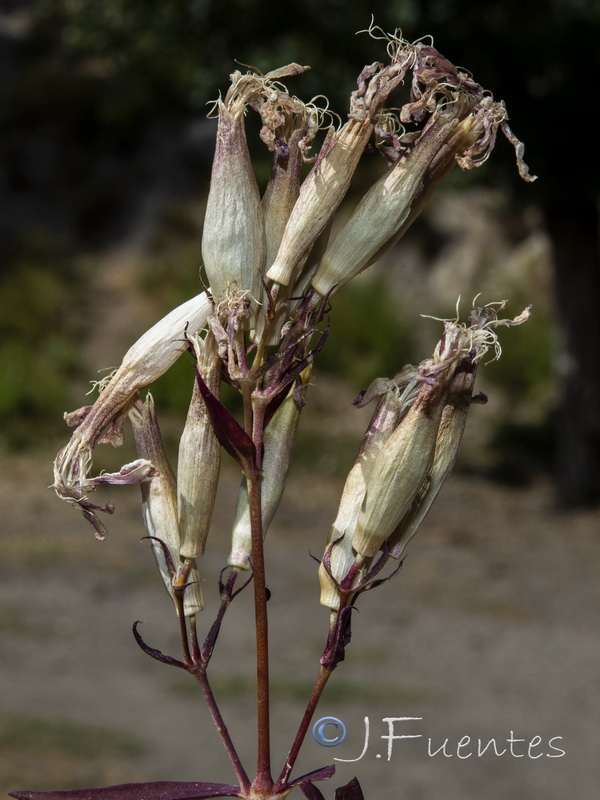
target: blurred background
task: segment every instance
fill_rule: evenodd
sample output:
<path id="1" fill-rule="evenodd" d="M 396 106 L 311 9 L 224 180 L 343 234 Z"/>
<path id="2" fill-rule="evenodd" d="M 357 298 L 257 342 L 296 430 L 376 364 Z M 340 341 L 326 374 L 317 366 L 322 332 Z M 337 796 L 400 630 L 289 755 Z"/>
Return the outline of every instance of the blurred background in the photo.
<path id="1" fill-rule="evenodd" d="M 470 69 L 481 84 L 506 101 L 514 130 L 526 144 L 526 157 L 539 180 L 528 186 L 518 178 L 511 147 L 503 140 L 483 169 L 455 175 L 418 225 L 378 269 L 364 277 L 369 288 L 339 296 L 337 328 L 320 368 L 360 382 L 395 371 L 403 358 L 422 358 L 410 336 L 421 324 L 405 311 L 415 308 L 411 291 L 420 292 L 418 310 L 447 317 L 460 293 L 466 306 L 475 292 L 506 291 L 513 303 L 534 303 L 535 316 L 516 348 L 506 347 L 505 359 L 488 372 L 510 398 L 510 410 L 496 413 L 495 468 L 523 480 L 539 469 L 555 477 L 558 502 L 573 505 L 598 502 L 600 490 L 599 374 L 600 319 L 593 311 L 599 295 L 598 234 L 598 159 L 586 143 L 591 134 L 581 128 L 597 58 L 598 4 L 589 0 L 557 0 L 529 3 L 526 14 L 517 0 L 486 3 L 485 13 L 470 0 L 369 2 L 291 2 L 276 14 L 269 2 L 189 0 L 167 2 L 49 0 L 4 2 L 0 19 L 0 67 L 2 71 L 0 226 L 2 319 L 0 413 L 3 449 L 36 445 L 41 431 L 51 436 L 62 413 L 94 371 L 117 363 L 123 348 L 147 323 L 198 288 L 199 238 L 213 146 L 214 122 L 206 120 L 207 102 L 225 90 L 236 60 L 266 71 L 293 60 L 313 67 L 290 88 L 306 99 L 322 92 L 343 116 L 360 66 L 383 56 L 382 43 L 355 32 L 368 26 L 371 12 L 385 31 L 401 26 L 408 40 L 431 33 L 438 48 L 451 60 Z M 365 291 L 378 298 L 384 318 L 378 330 L 355 316 L 356 298 Z M 354 200 L 382 167 L 371 158 L 358 177 Z M 264 185 L 270 168 L 266 151 L 256 149 L 257 172 Z M 164 399 L 182 409 L 188 399 L 171 385 Z M 393 283 L 391 297 L 377 281 Z"/>
<path id="2" fill-rule="evenodd" d="M 441 707 L 459 736 L 478 726 L 492 737 L 500 705 L 505 730 L 524 720 L 573 735 L 568 761 L 532 761 L 513 772 L 500 759 L 455 767 L 418 758 L 394 767 L 349 765 L 369 772 L 368 782 L 418 800 L 443 785 L 446 798 L 473 796 L 529 798 L 563 798 L 569 789 L 597 787 L 598 766 L 586 758 L 598 717 L 597 577 L 600 482 L 600 261 L 598 218 L 598 161 L 590 113 L 592 76 L 597 74 L 600 7 L 594 0 L 491 0 L 484 5 L 470 0 L 290 0 L 283 6 L 257 0 L 29 0 L 0 2 L 0 496 L 4 499 L 0 602 L 0 751 L 10 756 L 0 768 L 0 789 L 80 786 L 90 782 L 195 777 L 191 744 L 181 749 L 179 728 L 162 745 L 164 756 L 140 734 L 158 700 L 169 724 L 179 727 L 188 701 L 171 679 L 133 650 L 127 627 L 116 633 L 114 617 L 134 620 L 159 589 L 146 552 L 141 563 L 136 492 L 119 502 L 114 537 L 99 556 L 82 522 L 47 493 L 52 455 L 68 436 L 61 414 L 82 405 L 92 377 L 118 364 L 125 349 L 155 320 L 200 289 L 200 239 L 216 123 L 206 120 L 207 102 L 227 90 L 228 76 L 241 62 L 268 71 L 294 60 L 313 69 L 287 83 L 303 100 L 322 93 L 343 118 L 361 66 L 385 58 L 384 43 L 356 33 L 374 21 L 387 32 L 399 27 L 409 41 L 430 34 L 439 50 L 507 104 L 512 129 L 526 145 L 525 159 L 539 181 L 525 185 L 517 174 L 512 147 L 501 138 L 483 169 L 453 174 L 406 237 L 377 265 L 334 297 L 330 339 L 320 358 L 313 397 L 306 410 L 289 496 L 274 534 L 274 567 L 289 568 L 288 548 L 318 527 L 311 551 L 318 556 L 368 416 L 351 408 L 351 401 L 371 380 L 429 355 L 440 326 L 418 314 L 452 317 L 459 294 L 463 312 L 479 291 L 483 302 L 508 298 L 514 315 L 531 302 L 535 313 L 525 327 L 504 331 L 502 360 L 480 370 L 480 385 L 491 401 L 472 416 L 457 472 L 445 491 L 415 560 L 403 570 L 403 609 L 391 612 L 404 627 L 388 648 L 383 625 L 370 628 L 332 710 L 341 717 L 349 702 L 359 728 L 366 714 L 389 716 L 398 708 L 435 718 Z M 189 397 L 189 365 L 182 362 L 153 388 L 170 448 L 175 448 Z M 324 613 L 318 608 L 293 631 L 281 617 L 280 672 L 309 675 L 320 644 L 298 649 L 293 636 L 322 629 Z M 251 688 L 224 657 L 224 703 L 252 715 Z M 341 219 L 383 168 L 374 156 L 360 169 Z M 219 525 L 228 527 L 237 477 L 226 467 Z M 296 709 L 309 684 L 291 685 L 281 678 L 282 707 Z M 264 186 L 271 166 L 266 152 L 253 152 L 259 183 Z M 314 564 L 308 558 L 296 577 L 298 587 L 314 586 Z M 97 468 L 123 464 L 123 454 L 98 454 Z M 369 611 L 379 620 L 391 613 L 383 593 Z M 391 678 L 400 652 L 409 685 Z M 382 693 L 364 688 L 364 670 L 377 677 Z M 173 629 L 164 597 L 164 624 L 157 636 Z M 233 628 L 240 634 L 252 625 L 241 614 Z M 213 554 L 215 570 L 223 561 L 226 543 Z"/>

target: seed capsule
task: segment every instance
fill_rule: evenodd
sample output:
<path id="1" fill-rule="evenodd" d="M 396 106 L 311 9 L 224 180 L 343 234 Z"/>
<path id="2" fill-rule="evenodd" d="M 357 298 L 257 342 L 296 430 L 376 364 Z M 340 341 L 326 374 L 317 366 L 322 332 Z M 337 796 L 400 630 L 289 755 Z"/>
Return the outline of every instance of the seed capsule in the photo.
<path id="1" fill-rule="evenodd" d="M 400 47 L 394 55 L 393 63 L 384 67 L 378 63 L 365 68 L 358 79 L 359 88 L 353 94 L 348 122 L 337 132 L 330 128 L 315 164 L 301 186 L 299 197 L 289 218 L 277 256 L 267 273 L 267 277 L 275 283 L 286 286 L 294 283 L 300 272 L 304 261 L 313 244 L 325 228 L 346 194 L 357 165 L 373 131 L 378 114 L 392 91 L 403 79 L 412 59 L 412 49 Z"/>
<path id="2" fill-rule="evenodd" d="M 265 255 L 265 233 L 260 197 L 247 146 L 243 113 L 245 106 L 243 91 L 241 97 L 231 90 L 228 94 L 229 102 L 219 101 L 217 105 L 219 114 L 216 145 L 202 239 L 202 253 L 204 265 L 214 300 L 218 304 L 232 291 L 248 295 L 256 301 L 262 297 L 262 277 Z"/>
<path id="3" fill-rule="evenodd" d="M 181 540 L 180 555 L 186 558 L 195 558 L 203 555 L 210 526 L 219 478 L 221 459 L 221 448 L 213 428 L 196 380 L 194 380 L 193 392 L 183 433 L 180 442 L 178 454 L 177 499 L 179 527 Z M 221 360 L 218 356 L 215 339 L 210 332 L 202 342 L 196 336 L 192 341 L 195 348 L 199 369 L 206 385 L 215 397 L 220 397 Z"/>
<path id="4" fill-rule="evenodd" d="M 176 569 L 185 563 L 179 556 L 180 538 L 177 516 L 176 484 L 174 474 L 166 457 L 152 397 L 149 393 L 144 404 L 137 400 L 129 415 L 133 427 L 138 457 L 150 460 L 158 471 L 156 475 L 143 481 L 140 485 L 142 493 L 142 515 L 148 536 L 161 540 L 167 548 Z M 187 617 L 202 611 L 203 603 L 201 587 L 195 562 L 192 562 L 191 570 L 187 580 L 192 584 L 186 589 L 184 596 L 184 612 Z M 151 542 L 154 555 L 167 591 L 174 599 L 173 580 L 161 543 L 155 540 Z"/>
<path id="5" fill-rule="evenodd" d="M 320 266 L 312 280 L 313 287 L 322 296 L 326 296 L 334 287 L 343 285 L 369 266 L 395 240 L 409 214 L 416 194 L 435 155 L 448 139 L 457 123 L 450 121 L 437 126 L 429 126 L 408 154 L 399 161 L 371 187 L 325 253 Z"/>
<path id="6" fill-rule="evenodd" d="M 433 458 L 437 432 L 442 414 L 445 385 L 437 381 L 434 385 L 423 384 L 414 403 L 402 421 L 389 437 L 374 463 L 368 477 L 364 501 L 360 510 L 352 544 L 356 552 L 366 557 L 374 556 L 411 505 L 429 472 Z"/>
<path id="7" fill-rule="evenodd" d="M 423 485 L 422 490 L 387 541 L 390 555 L 397 559 L 401 558 L 408 543 L 417 531 L 436 498 L 443 484 L 453 468 L 459 448 L 472 400 L 472 392 L 478 365 L 468 356 L 459 365 L 449 384 L 447 399 L 443 409 L 436 439 L 435 450 L 431 469 Z"/>

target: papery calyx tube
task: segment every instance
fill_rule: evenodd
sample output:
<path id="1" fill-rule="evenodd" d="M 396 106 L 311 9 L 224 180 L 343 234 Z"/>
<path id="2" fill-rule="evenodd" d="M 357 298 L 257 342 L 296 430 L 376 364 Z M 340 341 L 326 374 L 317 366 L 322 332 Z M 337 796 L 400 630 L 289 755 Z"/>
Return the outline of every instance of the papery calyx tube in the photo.
<path id="1" fill-rule="evenodd" d="M 260 197 L 248 150 L 244 122 L 244 114 L 248 101 L 260 82 L 255 76 L 243 76 L 237 71 L 231 76 L 232 84 L 223 102 L 220 98 L 216 104 L 218 122 L 215 151 L 202 238 L 202 254 L 204 266 L 215 302 L 220 303 L 229 292 L 236 291 L 260 301 L 265 253 L 265 233 Z"/>
<path id="2" fill-rule="evenodd" d="M 419 43 L 414 46 L 413 82 L 410 100 L 400 110 L 396 125 L 392 112 L 380 116 L 376 129 L 380 148 L 394 164 L 369 190 L 326 251 L 312 282 L 313 287 L 319 295 L 326 296 L 353 278 L 378 259 L 401 237 L 416 218 L 437 186 L 456 164 L 468 170 L 484 163 L 493 148 L 498 127 L 502 128 L 516 148 L 519 171 L 526 180 L 534 180 L 522 159 L 522 146 L 506 126 L 507 115 L 504 105 L 497 102 L 467 75 L 460 71 L 432 47 Z M 423 128 L 402 133 L 404 124 L 419 124 L 425 119 Z"/>
<path id="3" fill-rule="evenodd" d="M 262 302 L 264 275 L 268 243 L 276 233 L 274 211 L 266 201 L 264 210 L 251 161 L 246 138 L 244 115 L 249 105 L 264 115 L 262 136 L 270 145 L 269 135 L 281 120 L 272 118 L 278 111 L 278 100 L 291 104 L 292 100 L 274 84 L 276 78 L 304 71 L 305 67 L 292 64 L 265 76 L 237 71 L 231 75 L 231 85 L 223 102 L 220 98 L 215 104 L 218 120 L 216 143 L 202 239 L 202 254 L 204 266 L 215 302 L 220 304 L 232 291 L 247 295 L 253 300 L 250 318 L 250 326 L 255 321 L 258 305 Z M 292 179 L 287 190 L 293 198 L 294 190 Z M 265 229 L 265 215 L 270 228 L 268 240 Z M 299 110 L 302 104 L 297 100 L 295 105 Z M 280 195 L 286 192 L 286 187 L 282 187 Z"/>
<path id="4" fill-rule="evenodd" d="M 177 506 L 181 543 L 179 552 L 184 557 L 195 558 L 203 555 L 210 527 L 220 472 L 221 449 L 197 382 L 194 381 L 192 395 L 184 429 L 179 443 L 177 479 Z M 189 337 L 197 360 L 196 367 L 209 391 L 218 399 L 220 395 L 221 362 L 214 337 L 209 330 L 203 339 L 198 336 Z"/>
<path id="5" fill-rule="evenodd" d="M 177 585 L 186 584 L 183 605 L 185 616 L 192 616 L 203 609 L 203 601 L 200 580 L 195 560 L 180 558 L 180 534 L 178 521 L 176 480 L 165 453 L 152 396 L 148 394 L 144 403 L 137 399 L 129 413 L 139 458 L 147 460 L 155 466 L 155 474 L 141 481 L 142 505 L 142 514 L 147 534 L 151 539 L 153 553 L 166 588 L 173 599 Z"/>
<path id="6" fill-rule="evenodd" d="M 111 513 L 114 509 L 111 503 L 101 506 L 90 502 L 87 495 L 103 484 L 137 483 L 155 472 L 152 463 L 146 459 L 139 459 L 123 467 L 119 472 L 90 477 L 94 447 L 98 442 L 119 445 L 123 442 L 123 424 L 138 392 L 162 376 L 188 348 L 186 333 L 194 333 L 204 328 L 213 307 L 207 295 L 203 292 L 172 311 L 140 337 L 126 353 L 120 366 L 104 387 L 94 405 L 65 415 L 68 425 L 78 426 L 67 445 L 58 454 L 54 463 L 54 488 L 60 498 L 78 507 L 94 528 L 98 539 L 104 539 L 108 531 L 97 515 L 98 510 Z"/>
<path id="7" fill-rule="evenodd" d="M 288 221 L 299 194 L 301 185 L 301 170 L 320 125 L 321 112 L 311 103 L 307 104 L 292 96 L 279 85 L 272 84 L 260 103 L 254 104 L 263 124 L 260 135 L 262 139 L 273 154 L 271 173 L 262 200 L 266 238 L 266 264 L 267 270 L 274 260 L 280 245 Z M 294 65 L 283 69 L 286 75 L 292 74 L 289 67 L 295 67 L 294 74 L 307 70 Z M 271 78 L 273 73 L 265 77 Z"/>
<path id="8" fill-rule="evenodd" d="M 491 346 L 500 355 L 496 327 L 520 325 L 529 318 L 530 308 L 512 320 L 498 318 L 507 304 L 503 302 L 473 309 L 466 324 L 444 320 L 444 334 L 431 357 L 416 367 L 405 367 L 393 381 L 379 379 L 367 394 L 367 399 L 375 395 L 382 395 L 347 482 L 336 522 L 330 534 L 326 550 L 329 569 L 322 563 L 320 573 L 322 591 L 321 603 L 334 610 L 339 608 L 341 594 L 339 586 L 351 568 L 369 564 L 381 549 L 388 556 L 400 558 L 408 542 L 416 532 L 454 464 L 471 404 L 477 366 Z"/>
<path id="9" fill-rule="evenodd" d="M 266 239 L 265 269 L 268 271 L 276 257 L 290 216 L 300 192 L 302 166 L 310 159 L 308 155 L 315 136 L 319 130 L 324 112 L 312 103 L 304 103 L 277 86 L 273 86 L 262 103 L 255 107 L 263 123 L 261 137 L 273 154 L 272 169 L 262 200 Z M 277 298 L 276 320 L 271 320 L 270 314 L 262 314 L 258 317 L 256 329 L 253 334 L 253 340 L 259 343 L 268 327 L 268 338 L 264 344 L 278 344 L 281 327 L 289 313 L 292 303 L 286 301 L 292 295 L 302 294 L 292 284 L 279 291 Z"/>
<path id="10" fill-rule="evenodd" d="M 359 580 L 370 565 L 372 559 L 360 557 L 351 545 L 361 507 L 365 498 L 367 479 L 378 454 L 392 432 L 397 426 L 413 400 L 416 389 L 416 369 L 409 367 L 398 378 L 399 383 L 385 380 L 377 382 L 377 393 L 381 395 L 344 486 L 337 514 L 328 537 L 324 558 L 319 567 L 319 577 L 321 588 L 320 603 L 336 611 L 339 607 L 341 598 L 339 584 L 349 573 L 351 568 L 356 565 L 356 574 L 352 584 Z"/>
<path id="11" fill-rule="evenodd" d="M 414 48 L 406 42 L 399 42 L 389 65 L 376 63 L 364 68 L 358 79 L 358 88 L 352 94 L 348 121 L 337 131 L 330 128 L 313 168 L 302 184 L 299 195 L 286 226 L 277 256 L 267 272 L 267 277 L 275 284 L 287 285 L 294 284 L 302 269 L 303 263 L 314 243 L 325 229 L 346 194 L 355 170 L 374 129 L 378 116 L 390 94 L 402 81 L 414 58 Z"/>
<path id="12" fill-rule="evenodd" d="M 467 326 L 452 322 L 444 322 L 444 333 L 431 359 L 421 363 L 419 370 L 422 377 L 422 384 L 410 409 L 388 439 L 375 461 L 366 487 L 365 498 L 359 514 L 353 539 L 353 548 L 362 556 L 373 556 L 392 533 L 417 498 L 430 474 L 438 442 L 438 434 L 452 379 L 466 357 L 477 363 L 497 339 L 493 329 L 499 325 L 518 324 L 528 317 L 528 312 L 510 321 L 497 319 L 497 310 L 491 305 L 483 313 L 477 309 L 471 313 Z"/>

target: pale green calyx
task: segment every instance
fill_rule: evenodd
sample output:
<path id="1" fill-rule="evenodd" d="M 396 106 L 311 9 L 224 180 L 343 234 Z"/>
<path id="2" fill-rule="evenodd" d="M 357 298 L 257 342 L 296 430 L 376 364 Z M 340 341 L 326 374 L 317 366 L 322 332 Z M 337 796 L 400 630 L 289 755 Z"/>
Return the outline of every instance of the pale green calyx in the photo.
<path id="1" fill-rule="evenodd" d="M 180 533 L 180 553 L 182 557 L 195 558 L 203 555 L 210 527 L 220 472 L 221 448 L 216 436 L 204 401 L 201 396 L 197 381 L 194 381 L 192 395 L 184 429 L 179 443 L 177 478 L 177 504 Z M 207 387 L 216 398 L 220 398 L 221 364 L 213 334 L 209 331 L 202 340 L 199 336 L 190 337 L 197 361 L 196 367 Z"/>
<path id="2" fill-rule="evenodd" d="M 455 320 L 444 320 L 444 334 L 431 358 L 421 363 L 417 369 L 417 376 L 423 382 L 409 410 L 388 438 L 375 459 L 366 481 L 365 496 L 359 512 L 352 544 L 356 552 L 366 557 L 372 557 L 386 543 L 390 554 L 399 555 L 408 539 L 413 535 L 450 470 L 455 458 L 468 409 L 477 365 L 491 347 L 497 359 L 501 353 L 496 327 L 518 325 L 530 318 L 530 308 L 526 309 L 513 320 L 499 319 L 498 314 L 507 306 L 504 302 L 473 309 L 465 325 Z"/>
<path id="3" fill-rule="evenodd" d="M 188 585 L 184 593 L 184 615 L 193 616 L 203 609 L 203 600 L 197 567 L 193 560 L 187 564 L 180 557 L 180 536 L 177 511 L 176 480 L 166 456 L 156 415 L 152 396 L 148 394 L 144 403 L 138 400 L 129 412 L 129 417 L 133 428 L 138 456 L 147 459 L 153 463 L 156 469 L 156 475 L 147 478 L 140 483 L 142 495 L 142 514 L 147 534 L 151 539 L 152 550 L 167 591 L 174 599 L 174 581 L 177 581 L 177 573 L 185 567 L 186 581 Z M 164 548 L 169 552 L 175 572 L 174 574 L 167 560 Z"/>

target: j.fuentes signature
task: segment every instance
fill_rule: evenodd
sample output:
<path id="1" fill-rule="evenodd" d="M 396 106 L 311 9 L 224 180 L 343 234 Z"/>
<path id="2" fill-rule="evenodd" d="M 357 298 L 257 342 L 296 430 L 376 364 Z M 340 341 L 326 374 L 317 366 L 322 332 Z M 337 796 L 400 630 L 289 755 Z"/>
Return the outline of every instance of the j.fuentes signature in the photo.
<path id="1" fill-rule="evenodd" d="M 420 722 L 423 717 L 384 717 L 381 721 L 386 731 L 379 737 L 386 743 L 386 760 L 391 760 L 396 742 L 408 739 L 427 739 L 427 756 L 432 757 L 441 755 L 447 758 L 456 757 L 463 760 L 488 755 L 499 757 L 507 755 L 513 758 L 560 758 L 566 755 L 565 750 L 559 746 L 564 737 L 554 736 L 546 741 L 538 734 L 529 739 L 516 736 L 514 730 L 505 738 L 482 739 L 466 735 L 455 741 L 445 738 L 441 743 L 416 732 L 419 726 L 403 724 Z M 342 743 L 346 737 L 346 725 L 337 717 L 323 717 L 313 725 L 312 734 L 315 741 L 322 746 L 333 747 Z M 343 758 L 335 757 L 334 760 L 342 762 L 353 762 L 361 760 L 369 751 L 370 743 L 370 717 L 364 716 L 364 737 L 362 750 L 356 758 Z M 375 758 L 383 758 L 382 753 L 376 753 Z"/>

